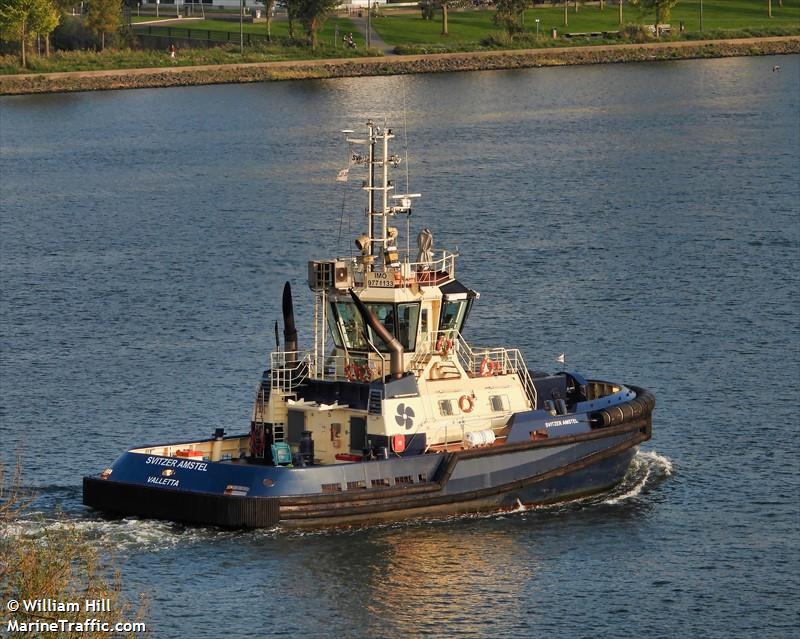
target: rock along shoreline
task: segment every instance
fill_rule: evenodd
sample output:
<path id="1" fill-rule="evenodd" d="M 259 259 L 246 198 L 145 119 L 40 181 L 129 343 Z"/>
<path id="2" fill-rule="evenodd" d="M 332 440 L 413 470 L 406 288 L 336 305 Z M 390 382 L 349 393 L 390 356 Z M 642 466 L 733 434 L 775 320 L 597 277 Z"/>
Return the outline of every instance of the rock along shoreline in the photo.
<path id="1" fill-rule="evenodd" d="M 292 80 L 485 70 L 514 69 L 555 66 L 713 58 L 756 55 L 800 54 L 800 36 L 781 36 L 777 37 L 636 44 L 598 45 L 594 46 L 396 56 L 176 67 L 7 75 L 0 76 L 0 95 L 8 95 L 126 89 Z"/>

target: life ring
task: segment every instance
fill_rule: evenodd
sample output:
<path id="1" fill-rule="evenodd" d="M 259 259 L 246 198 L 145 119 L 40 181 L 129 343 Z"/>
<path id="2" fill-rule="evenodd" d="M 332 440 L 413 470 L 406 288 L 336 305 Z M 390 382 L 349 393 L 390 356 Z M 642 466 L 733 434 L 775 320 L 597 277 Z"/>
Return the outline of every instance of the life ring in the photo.
<path id="1" fill-rule="evenodd" d="M 369 364 L 365 364 L 363 367 L 357 366 L 358 370 L 358 380 L 363 382 L 367 382 L 371 381 L 373 374 L 373 368 Z"/>
<path id="2" fill-rule="evenodd" d="M 397 434 L 392 437 L 392 450 L 396 453 L 401 453 L 405 451 L 406 445 L 406 438 L 404 434 Z"/>
<path id="3" fill-rule="evenodd" d="M 463 395 L 458 399 L 459 407 L 463 413 L 470 413 L 474 408 L 474 400 L 472 396 L 468 395 Z"/>
<path id="4" fill-rule="evenodd" d="M 360 379 L 362 374 L 361 368 L 358 364 L 354 363 L 349 363 L 344 367 L 344 372 L 347 379 L 352 382 Z"/>
<path id="5" fill-rule="evenodd" d="M 447 338 L 443 335 L 437 339 L 435 350 L 441 355 L 446 357 L 453 345 L 452 339 Z"/>
<path id="6" fill-rule="evenodd" d="M 481 363 L 480 368 L 480 372 L 481 376 L 490 376 L 494 373 L 495 367 L 495 363 L 487 357 L 484 357 Z"/>

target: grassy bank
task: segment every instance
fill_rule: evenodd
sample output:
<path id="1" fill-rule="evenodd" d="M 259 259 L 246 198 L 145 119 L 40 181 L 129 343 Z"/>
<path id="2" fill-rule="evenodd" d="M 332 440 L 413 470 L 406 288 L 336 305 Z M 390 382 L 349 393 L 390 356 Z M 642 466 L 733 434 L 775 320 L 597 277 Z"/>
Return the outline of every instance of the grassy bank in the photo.
<path id="1" fill-rule="evenodd" d="M 135 28 L 153 49 L 121 49 L 102 52 L 59 52 L 48 57 L 30 56 L 28 69 L 21 68 L 15 55 L 0 56 L 0 74 L 38 73 L 206 65 L 348 58 L 380 55 L 379 51 L 365 51 L 363 37 L 347 17 L 330 16 L 320 34 L 320 46 L 316 51 L 288 41 L 288 23 L 281 15 L 272 23 L 273 43 L 261 42 L 266 33 L 266 23 L 244 23 L 244 33 L 255 37 L 242 56 L 239 52 L 239 23 L 210 13 L 207 20 L 174 20 L 169 24 L 155 24 Z M 569 26 L 565 27 L 563 6 L 538 6 L 525 11 L 525 32 L 512 40 L 498 30 L 493 22 L 494 10 L 450 11 L 448 36 L 441 35 L 441 19 L 423 20 L 419 11 L 385 11 L 385 16 L 373 18 L 374 29 L 400 54 L 419 54 L 568 47 L 648 40 L 634 28 L 625 27 L 623 37 L 611 36 L 607 38 L 564 37 L 568 34 L 595 32 L 614 32 L 620 29 L 617 5 L 607 5 L 602 11 L 598 2 L 581 6 L 577 12 L 571 3 L 568 15 Z M 674 30 L 661 41 L 743 38 L 800 35 L 800 0 L 783 0 L 783 7 L 773 0 L 773 18 L 768 17 L 765 0 L 703 0 L 704 24 L 701 32 L 699 18 L 700 0 L 682 0 L 674 7 L 670 21 Z M 624 17 L 626 25 L 653 23 L 654 16 L 625 4 Z M 342 48 L 341 36 L 352 31 L 358 45 L 356 50 Z M 176 60 L 170 59 L 165 50 L 173 39 L 179 48 Z M 198 40 L 229 41 L 226 45 L 206 48 Z M 556 40 L 550 36 L 554 27 L 559 34 Z M 678 28 L 682 22 L 685 30 L 682 34 Z"/>
<path id="2" fill-rule="evenodd" d="M 503 69 L 519 69 L 535 67 L 616 63 L 758 55 L 800 54 L 800 36 L 790 37 L 719 41 L 675 42 L 520 50 L 516 51 L 490 51 L 429 55 L 317 60 L 304 60 L 255 64 L 242 64 L 102 71 L 55 74 L 32 74 L 0 75 L 0 93 L 4 95 L 158 87 L 330 78 Z"/>
<path id="3" fill-rule="evenodd" d="M 700 31 L 700 0 L 681 0 L 673 9 L 670 21 L 675 39 L 682 21 L 686 32 L 683 36 L 695 39 L 723 37 L 729 38 L 800 34 L 800 0 L 784 0 L 783 7 L 778 7 L 777 0 L 773 0 L 773 18 L 767 16 L 767 3 L 760 0 L 703 0 L 703 32 Z M 448 35 L 441 35 L 441 20 L 439 15 L 433 20 L 423 20 L 420 14 L 387 14 L 372 21 L 376 30 L 387 43 L 402 47 L 403 52 L 430 50 L 449 51 L 477 50 L 503 38 L 498 36 L 498 27 L 493 23 L 494 11 L 450 11 L 448 23 Z M 525 42 L 525 46 L 565 46 L 564 33 L 610 32 L 620 30 L 618 6 L 605 3 L 603 11 L 597 4 L 581 5 L 578 11 L 571 5 L 568 12 L 568 26 L 564 26 L 564 5 L 531 8 L 525 11 L 525 33 L 517 39 Z M 624 24 L 653 24 L 655 15 L 623 5 Z M 554 45 L 551 36 L 552 29 L 556 29 L 560 36 Z M 536 19 L 540 38 L 536 40 Z"/>
<path id="4" fill-rule="evenodd" d="M 47 57 L 30 57 L 27 70 L 21 67 L 17 56 L 10 55 L 0 56 L 0 75 L 11 75 L 25 73 L 44 73 L 144 68 L 164 68 L 245 63 L 273 62 L 291 60 L 308 60 L 381 55 L 375 51 L 345 51 L 341 48 L 320 47 L 315 53 L 304 47 L 264 46 L 258 45 L 245 49 L 245 54 L 240 55 L 238 44 L 210 48 L 180 49 L 174 61 L 162 50 L 107 50 L 103 52 L 71 51 L 56 52 Z"/>
<path id="5" fill-rule="evenodd" d="M 108 49 L 102 52 L 92 51 L 55 51 L 49 57 L 30 55 L 27 69 L 20 66 L 18 56 L 14 54 L 0 55 L 0 74 L 41 73 L 183 66 L 212 65 L 373 56 L 382 55 L 378 50 L 366 50 L 364 40 L 356 31 L 351 21 L 345 18 L 330 17 L 320 32 L 318 49 L 313 51 L 302 42 L 292 42 L 288 37 L 288 22 L 284 19 L 274 21 L 271 29 L 274 42 L 270 43 L 260 40 L 245 47 L 243 56 L 239 47 L 239 24 L 234 21 L 212 19 L 192 21 L 174 20 L 168 25 L 150 25 L 137 28 L 136 32 L 149 33 L 165 43 L 173 39 L 178 42 L 178 54 L 174 60 L 169 57 L 166 43 L 156 48 L 133 48 Z M 200 45 L 186 46 L 189 30 L 194 38 L 205 39 L 211 32 L 210 39 L 230 42 L 210 47 Z M 266 37 L 266 23 L 244 23 L 243 33 Z M 343 34 L 353 32 L 357 46 L 356 50 L 344 48 L 341 41 Z M 304 36 L 300 24 L 295 27 L 298 39 Z"/>

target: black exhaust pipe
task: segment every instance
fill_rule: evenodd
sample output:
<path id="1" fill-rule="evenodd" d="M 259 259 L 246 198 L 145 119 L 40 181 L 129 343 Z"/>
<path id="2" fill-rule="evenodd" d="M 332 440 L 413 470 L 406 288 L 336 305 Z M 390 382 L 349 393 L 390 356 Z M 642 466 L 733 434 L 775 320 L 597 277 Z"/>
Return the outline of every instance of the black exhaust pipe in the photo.
<path id="1" fill-rule="evenodd" d="M 297 333 L 294 320 L 292 296 L 290 283 L 287 281 L 283 289 L 282 308 L 284 324 L 284 329 L 285 351 L 292 354 L 286 356 L 287 361 L 296 361 L 298 347 L 297 338 Z"/>
<path id="2" fill-rule="evenodd" d="M 358 297 L 352 289 L 348 290 L 364 320 L 387 345 L 391 352 L 390 357 L 390 373 L 393 378 L 398 379 L 403 376 L 403 358 L 404 350 L 401 344 L 380 322 L 374 314 Z"/>

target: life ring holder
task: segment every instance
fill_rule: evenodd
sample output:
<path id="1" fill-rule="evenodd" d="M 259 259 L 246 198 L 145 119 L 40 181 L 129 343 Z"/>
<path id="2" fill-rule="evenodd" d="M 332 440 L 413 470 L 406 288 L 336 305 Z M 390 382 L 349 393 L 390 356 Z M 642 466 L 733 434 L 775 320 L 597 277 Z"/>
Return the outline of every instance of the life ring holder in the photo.
<path id="1" fill-rule="evenodd" d="M 484 377 L 493 375 L 496 369 L 496 363 L 491 360 L 487 357 L 484 357 L 481 363 L 480 368 L 480 375 Z"/>
<path id="2" fill-rule="evenodd" d="M 459 398 L 458 402 L 460 410 L 464 413 L 470 413 L 474 408 L 475 401 L 471 395 L 463 395 Z"/>

